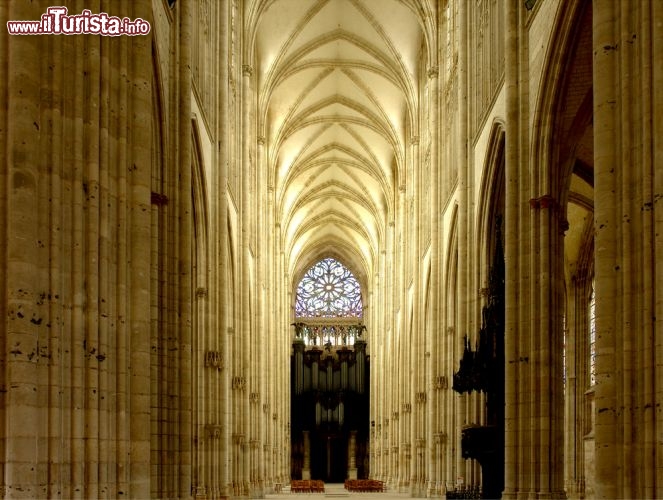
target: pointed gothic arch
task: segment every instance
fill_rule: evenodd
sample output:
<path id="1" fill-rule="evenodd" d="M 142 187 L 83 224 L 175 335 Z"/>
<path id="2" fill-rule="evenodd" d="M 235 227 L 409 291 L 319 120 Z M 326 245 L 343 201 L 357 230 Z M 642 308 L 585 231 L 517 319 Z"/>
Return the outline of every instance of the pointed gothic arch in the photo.
<path id="1" fill-rule="evenodd" d="M 496 120 L 492 126 L 487 148 L 479 194 L 477 233 L 477 241 L 481 242 L 480 263 L 477 270 L 480 274 L 480 283 L 486 283 L 488 276 L 488 269 L 491 264 L 496 244 L 495 237 L 495 228 L 496 220 L 499 216 L 503 222 L 505 211 L 505 130 L 504 123 L 500 120 Z"/>
<path id="2" fill-rule="evenodd" d="M 209 254 L 209 221 L 205 166 L 201 146 L 199 123 L 194 117 L 191 122 L 191 184 L 192 216 L 191 257 L 192 261 L 191 288 L 193 292 L 192 303 L 191 328 L 192 365 L 195 377 L 200 380 L 206 380 L 206 371 L 211 366 L 222 366 L 221 351 L 218 340 L 211 333 L 210 325 Z M 207 440 L 198 440 L 192 450 L 192 484 L 209 484 L 211 472 L 205 462 L 205 455 L 211 453 L 211 443 Z M 196 384 L 191 388 L 192 410 L 192 422 L 205 422 L 209 404 L 206 398 L 206 384 Z M 205 432 L 198 426 L 195 430 L 197 436 Z"/>
<path id="3" fill-rule="evenodd" d="M 541 263 L 548 271 L 548 280 L 541 283 L 551 290 L 549 304 L 551 319 L 548 326 L 552 340 L 549 359 L 549 369 L 553 379 L 553 396 L 550 401 L 550 427 L 556 429 L 550 439 L 564 444 L 554 448 L 562 451 L 550 455 L 551 467 L 558 488 L 564 487 L 569 495 L 593 496 L 593 477 L 587 463 L 593 462 L 593 441 L 588 441 L 587 422 L 591 422 L 591 390 L 585 382 L 589 365 L 588 340 L 588 304 L 593 268 L 593 151 L 592 4 L 574 0 L 560 5 L 548 49 L 534 121 L 541 124 L 532 128 L 533 164 L 538 166 L 535 195 L 530 202 L 533 210 L 549 212 L 549 232 L 546 236 L 547 247 L 543 255 L 549 256 L 549 261 Z"/>

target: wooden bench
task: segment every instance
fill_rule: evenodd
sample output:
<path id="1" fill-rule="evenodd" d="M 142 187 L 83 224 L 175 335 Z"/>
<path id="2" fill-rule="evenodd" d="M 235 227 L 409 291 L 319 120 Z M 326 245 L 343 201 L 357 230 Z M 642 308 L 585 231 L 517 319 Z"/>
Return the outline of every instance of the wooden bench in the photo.
<path id="1" fill-rule="evenodd" d="M 323 480 L 291 480 L 291 493 L 325 493 L 325 486 Z"/>
<path id="2" fill-rule="evenodd" d="M 386 489 L 384 481 L 375 480 L 369 479 L 349 479 L 345 481 L 345 487 L 348 491 L 357 492 L 382 492 L 386 491 Z"/>

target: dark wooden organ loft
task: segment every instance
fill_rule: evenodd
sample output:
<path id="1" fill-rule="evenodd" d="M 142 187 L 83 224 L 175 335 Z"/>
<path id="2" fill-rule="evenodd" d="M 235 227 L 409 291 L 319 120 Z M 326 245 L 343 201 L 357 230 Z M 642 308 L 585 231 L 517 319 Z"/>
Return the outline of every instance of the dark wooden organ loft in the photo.
<path id="1" fill-rule="evenodd" d="M 501 217 L 496 218 L 496 242 L 489 277 L 489 285 L 486 303 L 482 310 L 482 325 L 478 334 L 476 349 L 472 350 L 468 338 L 465 339 L 465 347 L 458 371 L 453 375 L 453 390 L 461 394 L 475 391 L 485 393 L 485 407 L 486 419 L 483 425 L 474 424 L 463 427 L 461 440 L 462 456 L 466 459 L 476 459 L 482 467 L 481 498 L 499 499 L 504 488 L 505 400 L 505 360 L 504 343 L 505 321 L 505 268 L 501 228 Z M 448 491 L 445 498 L 467 498 L 467 492 Z"/>

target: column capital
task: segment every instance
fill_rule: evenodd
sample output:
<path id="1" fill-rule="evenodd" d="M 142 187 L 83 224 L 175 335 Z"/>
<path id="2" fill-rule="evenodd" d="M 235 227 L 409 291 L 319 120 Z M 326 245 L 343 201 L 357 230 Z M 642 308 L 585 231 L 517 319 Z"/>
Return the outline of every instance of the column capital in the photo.
<path id="1" fill-rule="evenodd" d="M 530 207 L 535 210 L 552 208 L 550 209 L 556 209 L 560 206 L 558 202 L 551 194 L 546 194 L 536 198 L 529 199 Z"/>
<path id="2" fill-rule="evenodd" d="M 434 442 L 437 444 L 446 444 L 447 440 L 447 434 L 444 432 L 438 432 L 433 434 Z"/>
<path id="3" fill-rule="evenodd" d="M 221 425 L 217 424 L 206 424 L 204 430 L 205 428 L 205 434 L 207 438 L 212 439 L 219 439 L 221 436 L 222 431 L 223 427 Z"/>
<path id="4" fill-rule="evenodd" d="M 530 208 L 534 210 L 542 210 L 549 209 L 552 215 L 556 215 L 558 219 L 560 234 L 564 234 L 569 228 L 569 223 L 565 216 L 565 211 L 563 206 L 559 203 L 560 202 L 548 193 L 537 198 L 533 198 L 529 200 Z"/>
<path id="5" fill-rule="evenodd" d="M 246 386 L 246 380 L 244 377 L 240 376 L 234 376 L 232 380 L 232 389 L 235 390 L 244 391 Z"/>
<path id="6" fill-rule="evenodd" d="M 216 351 L 208 350 L 205 354 L 204 363 L 206 367 L 216 368 L 218 370 L 222 370 L 224 367 L 224 361 L 222 353 L 220 351 Z"/>
<path id="7" fill-rule="evenodd" d="M 443 376 L 437 376 L 434 381 L 434 387 L 436 390 L 440 390 L 447 389 L 448 387 L 448 380 L 446 376 L 442 375 Z"/>

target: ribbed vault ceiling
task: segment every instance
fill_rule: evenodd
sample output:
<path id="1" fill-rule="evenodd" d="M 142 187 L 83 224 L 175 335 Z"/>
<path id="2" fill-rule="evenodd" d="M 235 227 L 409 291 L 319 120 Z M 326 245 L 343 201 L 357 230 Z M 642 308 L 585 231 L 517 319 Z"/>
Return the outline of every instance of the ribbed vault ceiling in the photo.
<path id="1" fill-rule="evenodd" d="M 257 63 L 258 109 L 258 134 L 263 137 L 270 178 L 285 245 L 284 249 L 291 275 L 303 272 L 322 248 L 333 249 L 362 274 L 371 274 L 380 250 L 384 248 L 386 231 L 394 213 L 395 196 L 402 181 L 406 152 L 417 116 L 418 97 L 416 85 L 425 37 L 422 27 L 431 16 L 419 2 L 398 0 L 256 0 L 249 12 L 248 26 L 253 27 L 252 60 Z"/>

